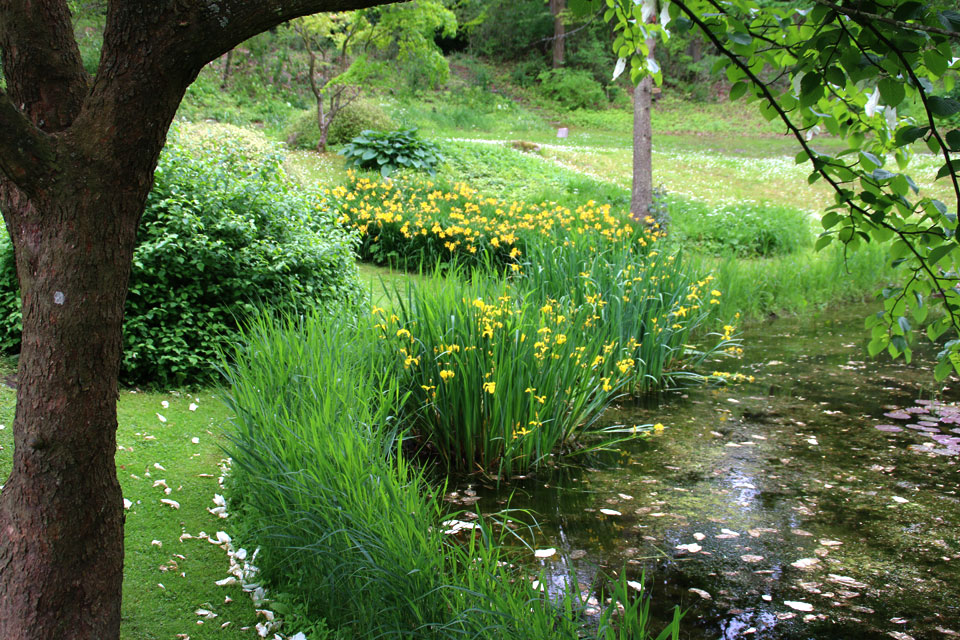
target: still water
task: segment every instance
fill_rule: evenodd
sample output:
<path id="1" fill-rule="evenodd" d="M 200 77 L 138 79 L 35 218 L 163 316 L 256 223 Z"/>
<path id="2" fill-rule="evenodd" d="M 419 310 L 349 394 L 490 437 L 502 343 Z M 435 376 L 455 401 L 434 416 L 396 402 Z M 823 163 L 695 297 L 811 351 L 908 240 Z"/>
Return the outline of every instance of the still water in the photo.
<path id="1" fill-rule="evenodd" d="M 719 389 L 694 389 L 666 395 L 641 405 L 619 406 L 609 418 L 624 424 L 664 423 L 664 434 L 631 445 L 613 464 L 533 476 L 493 491 L 476 485 L 485 512 L 505 504 L 533 510 L 542 528 L 535 546 L 557 548 L 557 554 L 539 561 L 550 589 L 562 589 L 567 571 L 575 570 L 582 585 L 589 585 L 600 571 L 609 575 L 624 570 L 632 581 L 645 574 L 655 616 L 667 621 L 674 603 L 686 610 L 682 637 L 691 639 L 960 638 L 960 464 L 960 413 L 948 405 L 960 399 L 960 388 L 935 389 L 930 352 L 919 353 L 912 364 L 865 356 L 863 319 L 869 308 L 857 307 L 795 319 L 783 319 L 747 329 L 740 370 L 757 381 Z"/>

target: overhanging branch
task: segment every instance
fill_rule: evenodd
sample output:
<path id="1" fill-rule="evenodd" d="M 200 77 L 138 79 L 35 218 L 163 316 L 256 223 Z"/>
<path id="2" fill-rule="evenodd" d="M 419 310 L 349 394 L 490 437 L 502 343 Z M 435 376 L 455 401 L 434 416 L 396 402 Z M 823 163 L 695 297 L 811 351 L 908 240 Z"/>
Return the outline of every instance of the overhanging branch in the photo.
<path id="1" fill-rule="evenodd" d="M 814 0 L 814 2 L 830 9 L 838 13 L 860 20 L 857 21 L 868 25 L 870 23 L 866 21 L 875 21 L 884 23 L 904 29 L 942 35 L 960 41 L 960 32 L 914 23 L 909 23 L 873 13 L 838 5 L 828 0 Z"/>
<path id="2" fill-rule="evenodd" d="M 35 191 L 49 172 L 54 153 L 49 137 L 34 126 L 15 106 L 6 94 L 0 90 L 0 171 L 23 191 L 30 193 Z"/>

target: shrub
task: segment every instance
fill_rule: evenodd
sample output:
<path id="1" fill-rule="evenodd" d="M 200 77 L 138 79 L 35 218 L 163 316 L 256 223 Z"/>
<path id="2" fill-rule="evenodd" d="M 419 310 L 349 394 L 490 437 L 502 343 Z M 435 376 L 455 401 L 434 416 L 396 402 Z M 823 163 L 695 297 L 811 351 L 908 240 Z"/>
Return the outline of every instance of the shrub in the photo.
<path id="1" fill-rule="evenodd" d="M 259 305 L 288 309 L 318 305 L 327 309 L 356 303 L 362 298 L 351 247 L 356 243 L 309 194 L 300 194 L 288 188 L 280 168 L 282 157 L 263 139 L 226 125 L 182 127 L 173 131 L 158 164 L 153 191 L 149 194 L 138 232 L 126 306 L 121 380 L 128 384 L 153 383 L 170 386 L 205 380 L 212 374 L 219 347 L 233 340 L 239 321 Z M 16 292 L 16 279 L 3 278 L 0 305 L 3 310 L 3 348 L 19 347 L 19 316 L 8 311 Z M 0 271 L 12 274 L 12 251 L 1 250 Z"/>
<path id="2" fill-rule="evenodd" d="M 693 243 L 709 253 L 745 256 L 768 256 L 788 254 L 812 244 L 813 234 L 806 212 L 791 206 L 744 201 L 724 204 L 717 206 L 695 200 L 666 195 L 662 201 L 670 215 L 672 239 L 679 244 Z"/>
<path id="3" fill-rule="evenodd" d="M 345 144 L 364 130 L 392 130 L 396 125 L 377 103 L 369 100 L 359 99 L 347 105 L 332 120 L 328 134 L 328 145 Z M 289 146 L 302 149 L 317 149 L 320 134 L 315 109 L 308 109 L 293 119 L 284 132 L 284 136 Z"/>
<path id="4" fill-rule="evenodd" d="M 537 78 L 541 81 L 540 92 L 546 97 L 557 102 L 566 109 L 592 109 L 607 105 L 607 100 L 603 88 L 592 76 L 589 72 L 565 68 L 557 68 L 540 73 Z"/>
<path id="5" fill-rule="evenodd" d="M 340 154 L 346 156 L 346 166 L 378 170 L 383 177 L 387 177 L 399 168 L 407 168 L 426 171 L 433 177 L 436 172 L 436 166 L 443 158 L 435 144 L 417 138 L 415 129 L 405 131 L 377 132 L 369 130 L 354 138 L 340 150 Z"/>

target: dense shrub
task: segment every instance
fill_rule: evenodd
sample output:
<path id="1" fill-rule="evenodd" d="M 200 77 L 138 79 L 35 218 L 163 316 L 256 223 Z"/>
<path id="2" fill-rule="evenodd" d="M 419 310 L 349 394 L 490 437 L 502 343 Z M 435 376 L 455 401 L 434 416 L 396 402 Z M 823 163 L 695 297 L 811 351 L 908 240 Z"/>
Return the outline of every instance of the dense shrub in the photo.
<path id="1" fill-rule="evenodd" d="M 329 128 L 327 145 L 337 145 L 345 143 L 357 136 L 364 130 L 392 130 L 396 125 L 376 102 L 361 99 L 353 102 L 342 109 L 334 118 Z M 295 118 L 284 131 L 284 136 L 290 146 L 302 149 L 317 149 L 320 133 L 315 109 L 308 109 Z"/>
<path id="2" fill-rule="evenodd" d="M 546 97 L 557 102 L 566 109 L 597 108 L 607 105 L 607 98 L 601 85 L 586 71 L 564 68 L 557 68 L 540 73 L 538 77 L 541 83 L 540 92 Z"/>
<path id="3" fill-rule="evenodd" d="M 337 307 L 358 301 L 361 297 L 352 250 L 354 239 L 318 206 L 314 198 L 288 189 L 281 170 L 281 157 L 261 137 L 225 125 L 185 128 L 173 133 L 162 155 L 140 225 L 127 299 L 121 379 L 125 382 L 177 385 L 209 378 L 218 348 L 233 339 L 239 321 L 259 305 L 288 309 L 310 306 Z M 19 346 L 19 318 L 11 308 L 17 280 L 5 277 L 0 284 L 0 305 L 3 309 L 2 347 L 9 350 Z M 12 273 L 12 250 L 0 249 L 0 272 Z"/>
<path id="4" fill-rule="evenodd" d="M 669 213 L 672 224 L 670 231 L 674 241 L 684 244 L 692 243 L 709 253 L 720 254 L 734 254 L 740 256 L 769 256 L 791 253 L 812 243 L 813 235 L 807 213 L 797 208 L 767 203 L 737 202 L 715 206 L 695 200 L 666 196 L 663 201 Z"/>

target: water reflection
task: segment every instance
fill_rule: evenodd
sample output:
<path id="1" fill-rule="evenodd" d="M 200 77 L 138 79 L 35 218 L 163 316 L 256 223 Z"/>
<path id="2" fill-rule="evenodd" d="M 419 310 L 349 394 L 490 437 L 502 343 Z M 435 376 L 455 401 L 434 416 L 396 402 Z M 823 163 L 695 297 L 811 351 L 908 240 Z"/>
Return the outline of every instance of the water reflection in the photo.
<path id="1" fill-rule="evenodd" d="M 503 502 L 512 490 L 511 506 L 536 510 L 544 531 L 538 546 L 555 546 L 560 553 L 543 562 L 545 588 L 555 594 L 567 588 L 566 577 L 573 570 L 582 588 L 596 583 L 598 573 L 625 570 L 631 580 L 646 574 L 656 616 L 665 624 L 675 603 L 688 610 L 683 636 L 692 639 L 734 638 L 797 639 L 911 636 L 918 639 L 960 633 L 960 502 L 955 488 L 960 477 L 955 459 L 920 447 L 922 432 L 885 433 L 874 428 L 885 412 L 931 397 L 929 363 L 920 352 L 913 365 L 864 359 L 859 343 L 864 310 L 856 309 L 842 317 L 781 321 L 747 334 L 744 369 L 759 379 L 754 385 L 718 390 L 695 390 L 625 407 L 611 417 L 614 422 L 660 422 L 671 426 L 663 436 L 632 446 L 627 455 L 588 472 L 535 476 L 483 497 Z M 956 390 L 945 391 L 943 401 L 960 400 Z"/>

